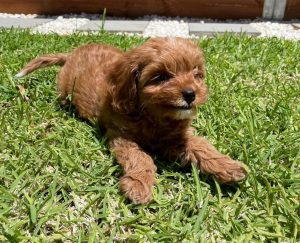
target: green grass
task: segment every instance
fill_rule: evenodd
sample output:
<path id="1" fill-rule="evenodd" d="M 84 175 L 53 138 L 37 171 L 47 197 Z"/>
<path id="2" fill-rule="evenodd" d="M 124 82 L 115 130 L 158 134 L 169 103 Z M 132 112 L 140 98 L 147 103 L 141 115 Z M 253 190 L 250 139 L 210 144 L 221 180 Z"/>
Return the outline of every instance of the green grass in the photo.
<path id="1" fill-rule="evenodd" d="M 242 161 L 250 167 L 251 173 L 245 182 L 237 186 L 221 186 L 212 179 L 198 174 L 197 170 L 187 171 L 180 169 L 178 165 L 156 160 L 159 167 L 157 175 L 158 183 L 154 191 L 154 201 L 147 206 L 130 204 L 118 191 L 118 179 L 123 172 L 107 148 L 106 140 L 96 128 L 77 118 L 74 111 L 61 107 L 57 99 L 55 79 L 58 68 L 43 69 L 17 81 L 14 76 L 27 61 L 40 54 L 69 51 L 83 43 L 94 42 L 110 44 L 125 49 L 144 42 L 142 38 L 111 35 L 106 33 L 96 35 L 46 36 L 11 30 L 0 30 L 0 241 L 23 242 L 113 242 L 126 240 L 130 242 L 218 242 L 222 241 L 245 242 L 295 242 L 300 241 L 300 101 L 300 42 L 293 42 L 276 39 L 263 39 L 228 35 L 202 39 L 198 42 L 205 52 L 207 67 L 207 80 L 210 90 L 209 102 L 201 107 L 194 123 L 197 133 L 204 135 L 220 150 Z M 24 86 L 28 101 L 23 99 L 17 85 Z"/>

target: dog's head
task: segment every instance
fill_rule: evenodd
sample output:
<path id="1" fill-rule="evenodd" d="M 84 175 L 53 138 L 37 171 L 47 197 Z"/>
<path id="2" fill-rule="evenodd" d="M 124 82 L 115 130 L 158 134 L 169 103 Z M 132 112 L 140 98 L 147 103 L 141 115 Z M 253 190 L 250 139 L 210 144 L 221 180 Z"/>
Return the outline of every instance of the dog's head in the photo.
<path id="1" fill-rule="evenodd" d="M 196 112 L 196 107 L 206 101 L 208 92 L 204 80 L 205 75 L 204 60 L 202 53 L 199 48 L 192 41 L 181 38 L 155 38 L 149 40 L 141 46 L 131 50 L 124 55 L 124 59 L 116 67 L 114 81 L 113 105 L 118 109 L 126 113 L 133 113 L 139 110 L 146 110 L 148 114 L 155 116 L 163 117 L 179 120 L 192 118 Z"/>

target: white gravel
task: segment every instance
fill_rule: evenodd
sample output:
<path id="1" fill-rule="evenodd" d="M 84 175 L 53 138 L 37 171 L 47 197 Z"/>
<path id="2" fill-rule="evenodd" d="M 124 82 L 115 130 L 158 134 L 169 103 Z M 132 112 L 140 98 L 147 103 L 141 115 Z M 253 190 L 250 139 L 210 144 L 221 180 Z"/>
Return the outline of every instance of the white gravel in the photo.
<path id="1" fill-rule="evenodd" d="M 144 31 L 143 35 L 146 37 L 153 37 L 157 36 L 162 37 L 176 37 L 174 36 L 181 37 L 189 37 L 189 29 L 188 24 L 183 21 L 169 20 L 164 21 L 160 20 L 153 20 L 155 21 L 150 21 L 149 24 Z"/>
<path id="2" fill-rule="evenodd" d="M 242 23 L 249 24 L 254 28 L 260 31 L 261 33 L 260 37 L 275 37 L 293 40 L 300 40 L 300 29 L 294 28 L 291 23 L 300 23 L 300 20 L 282 21 L 272 22 L 261 19 L 251 20 L 247 19 L 239 20 L 229 20 L 223 21 L 211 19 L 184 18 L 176 17 L 172 18 L 168 17 L 160 17 L 153 15 L 138 18 L 138 20 L 146 20 L 150 21 L 143 34 L 144 37 L 163 36 L 171 36 L 190 37 L 189 32 L 188 23 Z M 0 13 L 0 18 L 43 18 L 51 18 L 54 20 L 34 28 L 33 27 L 33 32 L 46 33 L 68 34 L 72 33 L 82 26 L 86 24 L 91 20 L 101 20 L 102 18 L 100 14 L 88 14 L 84 13 L 80 14 L 68 14 L 61 16 L 52 16 L 29 14 L 30 15 L 20 14 L 14 14 Z M 127 18 L 111 17 L 106 17 L 107 20 L 124 20 Z"/>
<path id="3" fill-rule="evenodd" d="M 297 29 L 293 27 L 291 23 L 280 23 L 262 22 L 258 22 L 254 23 L 249 24 L 254 28 L 260 31 L 261 33 L 260 37 L 275 37 L 292 40 L 300 40 L 300 29 Z"/>
<path id="4" fill-rule="evenodd" d="M 35 33 L 41 33 L 45 34 L 50 33 L 56 33 L 61 35 L 70 34 L 74 32 L 80 27 L 88 23 L 90 19 L 84 18 L 65 18 L 61 16 L 58 17 L 58 18 L 54 20 L 38 26 L 33 28 L 32 31 Z"/>
<path id="5" fill-rule="evenodd" d="M 14 14 L 4 13 L 0 13 L 0 17 L 3 18 L 34 18 L 38 16 L 37 14 Z"/>

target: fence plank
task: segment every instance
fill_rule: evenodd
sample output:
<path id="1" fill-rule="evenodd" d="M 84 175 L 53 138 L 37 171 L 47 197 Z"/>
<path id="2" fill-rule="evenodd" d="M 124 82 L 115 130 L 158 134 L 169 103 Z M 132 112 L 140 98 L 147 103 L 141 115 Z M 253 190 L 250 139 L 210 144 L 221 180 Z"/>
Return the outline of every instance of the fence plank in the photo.
<path id="1" fill-rule="evenodd" d="M 222 19 L 229 18 L 235 19 L 244 18 L 250 18 L 261 17 L 262 15 L 264 0 L 179 0 L 0 0 L 0 12 L 15 13 L 20 13 L 53 14 L 76 13 L 86 12 L 87 13 L 101 13 L 105 7 L 108 15 L 130 17 L 135 17 L 154 14 L 168 16 L 186 16 L 191 17 L 214 18 Z"/>

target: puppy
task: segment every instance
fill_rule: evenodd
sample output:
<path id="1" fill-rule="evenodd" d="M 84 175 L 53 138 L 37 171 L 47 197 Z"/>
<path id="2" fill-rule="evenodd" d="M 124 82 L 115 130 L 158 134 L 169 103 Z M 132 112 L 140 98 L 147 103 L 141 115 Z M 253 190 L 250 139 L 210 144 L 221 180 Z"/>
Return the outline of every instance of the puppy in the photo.
<path id="1" fill-rule="evenodd" d="M 77 109 L 80 116 L 87 119 L 96 118 L 104 129 L 109 140 L 109 145 L 124 170 L 124 174 L 120 181 L 120 189 L 133 203 L 149 203 L 152 198 L 152 188 L 155 183 L 155 177 L 156 167 L 150 154 L 154 152 L 161 155 L 170 160 L 180 159 L 183 165 L 194 164 L 203 173 L 212 175 L 222 183 L 236 182 L 246 178 L 247 172 L 242 164 L 219 152 L 204 138 L 193 135 L 193 129 L 190 125 L 196 114 L 196 107 L 202 104 L 207 100 L 208 90 L 204 82 L 205 74 L 203 53 L 192 41 L 180 38 L 155 38 L 149 40 L 139 47 L 123 52 L 116 48 L 98 44 L 91 44 L 82 46 L 68 54 L 58 54 L 41 56 L 29 62 L 16 77 L 21 77 L 37 69 L 57 64 L 62 66 L 58 75 L 58 91 L 62 101 L 66 101 L 68 96 L 72 95 L 71 102 Z"/>

